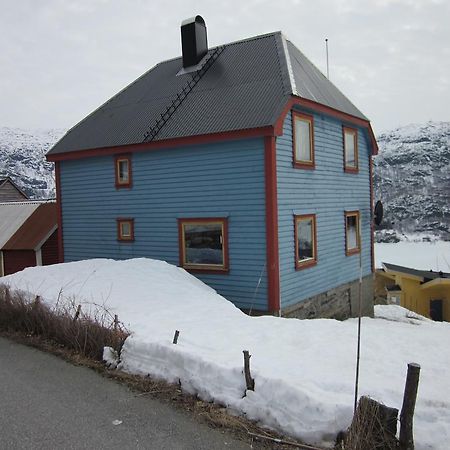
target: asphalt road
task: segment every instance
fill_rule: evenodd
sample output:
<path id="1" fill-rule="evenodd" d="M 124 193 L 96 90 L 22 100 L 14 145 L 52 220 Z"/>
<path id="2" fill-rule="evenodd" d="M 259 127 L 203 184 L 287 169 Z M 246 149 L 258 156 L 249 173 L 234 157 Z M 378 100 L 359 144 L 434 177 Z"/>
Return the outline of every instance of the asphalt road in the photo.
<path id="1" fill-rule="evenodd" d="M 199 423 L 187 413 L 174 409 L 169 405 L 144 396 L 137 396 L 126 387 L 115 382 L 104 378 L 88 368 L 74 366 L 52 355 L 0 338 L 0 449 L 119 449 L 250 449 L 249 445 L 236 440 L 231 436 Z"/>

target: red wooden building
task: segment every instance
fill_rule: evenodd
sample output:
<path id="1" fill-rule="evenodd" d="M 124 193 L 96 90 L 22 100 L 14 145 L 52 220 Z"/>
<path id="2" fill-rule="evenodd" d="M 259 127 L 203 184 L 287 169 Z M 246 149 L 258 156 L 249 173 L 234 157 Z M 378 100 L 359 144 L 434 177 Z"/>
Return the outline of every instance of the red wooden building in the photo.
<path id="1" fill-rule="evenodd" d="M 0 204 L 0 256 L 0 276 L 14 273 L 28 267 L 58 263 L 57 216 L 56 203 L 45 202 L 11 202 Z"/>

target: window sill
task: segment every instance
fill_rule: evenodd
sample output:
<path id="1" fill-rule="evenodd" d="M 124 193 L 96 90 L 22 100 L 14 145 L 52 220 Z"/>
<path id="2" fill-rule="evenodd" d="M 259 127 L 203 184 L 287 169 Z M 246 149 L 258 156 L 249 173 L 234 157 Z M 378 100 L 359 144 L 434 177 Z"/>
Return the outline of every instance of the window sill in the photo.
<path id="1" fill-rule="evenodd" d="M 309 261 L 300 262 L 296 261 L 296 267 L 295 265 L 296 271 L 302 270 L 307 268 L 312 267 L 317 265 L 317 260 L 307 260 Z"/>
<path id="2" fill-rule="evenodd" d="M 305 162 L 300 162 L 294 161 L 293 166 L 295 169 L 299 169 L 314 170 L 315 168 L 315 163 L 313 162 L 309 163 Z"/>
<path id="3" fill-rule="evenodd" d="M 220 274 L 225 275 L 229 273 L 229 268 L 220 268 L 208 267 L 202 268 L 204 267 L 186 266 L 180 266 L 185 270 L 190 273 L 194 273 L 215 274 Z"/>
<path id="4" fill-rule="evenodd" d="M 344 172 L 347 173 L 351 173 L 355 174 L 359 173 L 359 169 L 357 166 L 356 168 L 350 167 L 344 167 Z"/>
<path id="5" fill-rule="evenodd" d="M 346 256 L 349 256 L 360 253 L 360 249 L 358 248 L 353 248 L 355 249 L 350 249 L 346 250 Z"/>

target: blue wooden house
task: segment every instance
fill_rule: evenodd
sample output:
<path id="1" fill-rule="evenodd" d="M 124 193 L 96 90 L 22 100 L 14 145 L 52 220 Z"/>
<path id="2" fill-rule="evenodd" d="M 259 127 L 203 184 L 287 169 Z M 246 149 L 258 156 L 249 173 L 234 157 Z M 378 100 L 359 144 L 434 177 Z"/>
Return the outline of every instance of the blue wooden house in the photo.
<path id="1" fill-rule="evenodd" d="M 364 312 L 371 314 L 373 293 L 372 188 L 371 158 L 378 150 L 369 120 L 279 31 L 208 49 L 205 23 L 199 15 L 182 23 L 182 56 L 159 63 L 76 125 L 48 152 L 47 159 L 56 163 L 61 261 L 65 262 L 97 257 L 120 259 L 142 257 L 159 259 L 184 267 L 242 309 L 299 317 L 345 317 L 357 313 L 358 283 L 362 263 Z"/>

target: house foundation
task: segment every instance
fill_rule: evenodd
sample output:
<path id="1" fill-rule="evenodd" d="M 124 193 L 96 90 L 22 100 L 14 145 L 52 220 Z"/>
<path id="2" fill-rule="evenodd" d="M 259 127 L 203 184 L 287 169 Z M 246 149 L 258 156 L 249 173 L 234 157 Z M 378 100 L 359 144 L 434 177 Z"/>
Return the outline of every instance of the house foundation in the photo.
<path id="1" fill-rule="evenodd" d="M 283 317 L 304 319 L 323 318 L 331 318 L 339 320 L 343 320 L 352 317 L 357 317 L 359 313 L 359 279 L 355 281 L 341 285 L 326 292 L 314 296 L 304 300 L 294 305 L 282 309 L 281 314 Z M 374 311 L 373 301 L 374 299 L 374 279 L 373 274 L 362 278 L 362 292 L 361 315 L 366 316 L 373 317 Z"/>

